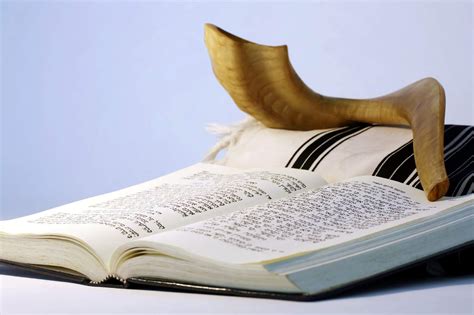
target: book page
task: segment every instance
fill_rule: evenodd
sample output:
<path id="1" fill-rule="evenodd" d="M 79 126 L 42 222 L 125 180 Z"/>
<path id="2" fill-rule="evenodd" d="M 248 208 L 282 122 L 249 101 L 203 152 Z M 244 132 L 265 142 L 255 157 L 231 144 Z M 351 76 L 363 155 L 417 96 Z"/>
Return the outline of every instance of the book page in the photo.
<path id="1" fill-rule="evenodd" d="M 277 172 L 266 170 L 243 170 L 203 163 L 199 163 L 169 175 L 115 192 L 91 198 L 18 219 L 0 222 L 0 234 L 5 233 L 20 235 L 55 235 L 66 236 L 77 239 L 89 245 L 102 260 L 106 264 L 110 265 L 111 254 L 117 247 L 133 240 L 165 231 L 257 204 L 283 197 L 308 188 L 323 185 L 324 181 L 313 173 L 299 170 L 281 169 Z"/>
<path id="2" fill-rule="evenodd" d="M 280 259 L 292 255 L 320 249 L 358 238 L 425 217 L 466 202 L 474 203 L 474 195 L 433 202 L 427 201 L 423 192 L 400 183 L 376 177 L 366 176 L 309 190 L 286 198 L 272 201 L 177 229 L 171 232 L 142 239 L 140 246 L 154 247 L 158 250 L 164 250 L 162 244 L 179 249 L 178 253 L 235 264 L 252 263 Z"/>

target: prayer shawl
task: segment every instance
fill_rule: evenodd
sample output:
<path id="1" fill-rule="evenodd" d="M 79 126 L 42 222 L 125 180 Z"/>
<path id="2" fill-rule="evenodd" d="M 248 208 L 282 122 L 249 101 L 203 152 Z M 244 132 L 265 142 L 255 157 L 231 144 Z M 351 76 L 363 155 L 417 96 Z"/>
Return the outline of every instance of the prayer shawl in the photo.
<path id="1" fill-rule="evenodd" d="M 320 175 L 330 183 L 339 181 L 361 175 L 374 175 L 394 180 L 417 188 L 422 189 L 415 165 L 413 150 L 412 132 L 409 128 L 360 124 L 351 126 L 322 130 L 296 131 L 268 128 L 251 118 L 235 125 L 227 126 L 211 125 L 208 129 L 212 132 L 221 135 L 221 139 L 210 151 L 205 161 L 238 168 L 264 168 L 285 167 L 309 170 Z M 456 196 L 474 193 L 474 126 L 446 125 L 444 143 L 445 164 L 450 183 L 450 187 L 447 196 Z M 223 158 L 216 160 L 216 155 L 223 149 L 228 149 Z"/>

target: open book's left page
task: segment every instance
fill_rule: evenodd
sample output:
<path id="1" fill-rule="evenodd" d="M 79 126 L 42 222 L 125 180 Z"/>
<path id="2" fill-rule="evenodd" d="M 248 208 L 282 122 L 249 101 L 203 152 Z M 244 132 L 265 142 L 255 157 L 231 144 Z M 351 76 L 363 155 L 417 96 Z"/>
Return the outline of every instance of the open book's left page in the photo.
<path id="1" fill-rule="evenodd" d="M 204 163 L 199 163 L 192 166 L 148 182 L 110 193 L 90 198 L 21 218 L 0 222 L 0 244 L 3 237 L 31 238 L 36 237 L 55 239 L 70 238 L 82 244 L 100 259 L 105 268 L 109 269 L 111 256 L 115 248 L 142 237 L 166 231 L 202 220 L 275 199 L 281 198 L 298 191 L 323 185 L 325 181 L 311 172 L 288 169 L 282 169 L 277 171 L 257 170 L 241 170 Z M 1 259 L 16 260 L 4 249 L 0 254 Z"/>

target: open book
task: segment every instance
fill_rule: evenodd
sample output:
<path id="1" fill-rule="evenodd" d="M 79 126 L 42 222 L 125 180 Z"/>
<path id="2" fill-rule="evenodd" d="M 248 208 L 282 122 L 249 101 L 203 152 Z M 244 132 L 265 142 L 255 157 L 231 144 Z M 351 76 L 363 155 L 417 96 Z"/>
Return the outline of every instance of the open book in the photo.
<path id="1" fill-rule="evenodd" d="M 152 285 L 221 293 L 290 298 L 313 297 L 347 287 L 457 247 L 472 243 L 474 236 L 474 195 L 451 198 L 428 203 L 422 191 L 391 180 L 370 176 L 357 177 L 330 185 L 313 172 L 287 168 L 268 170 L 261 169 L 243 170 L 205 163 L 198 164 L 148 182 L 114 192 L 83 200 L 21 218 L 0 222 L 0 260 L 58 274 L 84 279 L 85 284 L 104 285 L 112 283 L 123 286 Z"/>

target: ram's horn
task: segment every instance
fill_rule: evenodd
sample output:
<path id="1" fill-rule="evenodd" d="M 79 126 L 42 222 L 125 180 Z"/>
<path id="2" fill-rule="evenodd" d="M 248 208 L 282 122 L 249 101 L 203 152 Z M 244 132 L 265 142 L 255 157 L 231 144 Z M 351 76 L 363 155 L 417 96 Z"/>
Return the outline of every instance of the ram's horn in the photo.
<path id="1" fill-rule="evenodd" d="M 449 186 L 444 163 L 444 130 L 445 96 L 444 90 L 438 81 L 432 78 L 425 78 L 388 95 L 370 99 L 348 99 L 323 96 L 313 91 L 298 77 L 289 60 L 287 46 L 265 46 L 250 42 L 229 33 L 211 24 L 205 24 L 205 39 L 215 75 L 240 109 L 254 117 L 268 127 L 298 130 L 307 130 L 337 127 L 360 122 L 377 124 L 406 125 L 412 127 L 415 159 L 420 180 L 428 200 L 434 201 L 445 195 Z"/>

